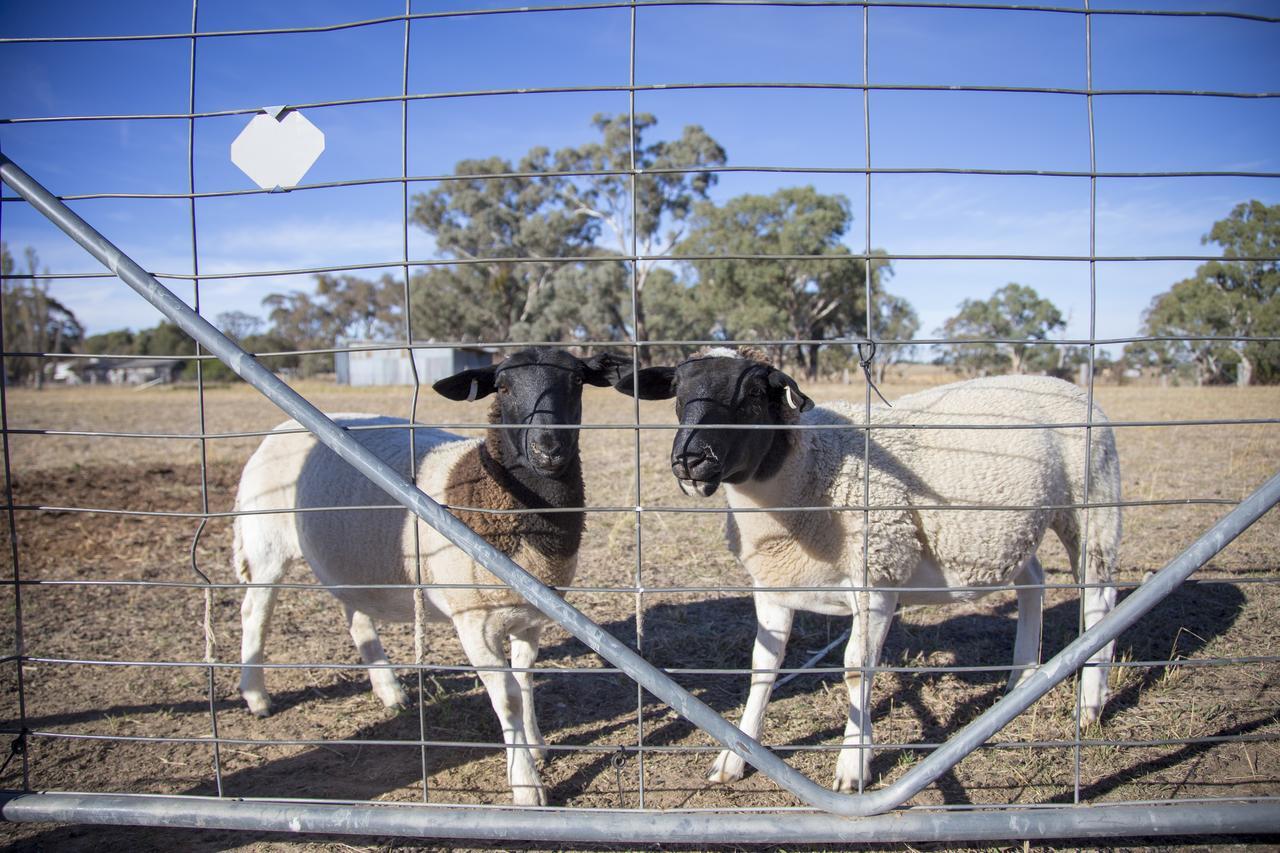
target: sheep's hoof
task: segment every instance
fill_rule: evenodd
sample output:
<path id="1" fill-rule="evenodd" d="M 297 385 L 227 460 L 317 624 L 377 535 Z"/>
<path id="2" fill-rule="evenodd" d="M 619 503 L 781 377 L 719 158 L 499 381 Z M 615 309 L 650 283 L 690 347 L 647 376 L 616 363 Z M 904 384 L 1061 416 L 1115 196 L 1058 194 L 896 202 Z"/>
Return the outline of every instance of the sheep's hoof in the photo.
<path id="1" fill-rule="evenodd" d="M 858 792 L 860 781 L 870 778 L 870 760 L 868 755 L 860 760 L 859 756 L 849 755 L 847 750 L 837 763 L 832 790 L 842 793 Z"/>
<path id="2" fill-rule="evenodd" d="M 744 773 L 744 763 L 735 753 L 725 750 L 720 753 L 708 777 L 708 781 L 714 784 L 727 784 L 735 782 L 741 779 Z"/>
<path id="3" fill-rule="evenodd" d="M 832 784 L 832 790 L 841 793 L 852 793 L 857 791 L 858 787 L 858 783 L 856 779 L 843 778 L 837 777 Z"/>
<path id="4" fill-rule="evenodd" d="M 1006 693 L 1010 692 L 1023 683 L 1029 680 L 1037 670 L 1037 668 L 1029 668 L 1020 671 L 1010 678 L 1006 686 Z"/>
<path id="5" fill-rule="evenodd" d="M 536 785 L 513 785 L 513 804 L 519 806 L 544 806 L 548 805 L 545 790 L 540 783 Z"/>
<path id="6" fill-rule="evenodd" d="M 377 697 L 387 709 L 395 713 L 401 713 L 413 707 L 412 701 L 409 695 L 401 688 L 397 687 L 395 690 L 385 691 L 374 691 Z"/>
<path id="7" fill-rule="evenodd" d="M 1081 717 L 1080 721 L 1082 729 L 1086 729 L 1097 724 L 1100 721 L 1102 710 L 1101 706 L 1096 706 L 1084 705 L 1081 710 Z"/>
<path id="8" fill-rule="evenodd" d="M 243 696 L 251 713 L 260 718 L 266 718 L 270 716 L 272 712 L 271 702 L 267 695 L 258 693 L 245 693 Z"/>

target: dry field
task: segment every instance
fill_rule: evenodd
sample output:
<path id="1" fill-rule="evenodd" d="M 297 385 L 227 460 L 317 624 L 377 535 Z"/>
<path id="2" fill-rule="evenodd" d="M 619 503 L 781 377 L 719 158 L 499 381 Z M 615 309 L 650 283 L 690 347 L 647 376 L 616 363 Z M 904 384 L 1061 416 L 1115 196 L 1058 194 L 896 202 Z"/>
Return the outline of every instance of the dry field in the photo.
<path id="1" fill-rule="evenodd" d="M 213 519 L 197 537 L 198 519 L 72 511 L 68 508 L 195 512 L 201 509 L 200 446 L 193 440 L 17 435 L 11 437 L 15 504 L 46 509 L 18 511 L 19 570 L 24 581 L 193 580 L 192 559 L 215 582 L 231 584 L 229 519 Z M 1086 738 L 1119 742 L 1080 750 L 1079 796 L 1087 802 L 1280 794 L 1280 663 L 1117 667 L 1105 718 Z M 543 774 L 551 804 L 580 807 L 637 807 L 642 769 L 645 807 L 793 807 L 795 800 L 758 773 L 726 788 L 702 782 L 714 753 L 711 740 L 618 674 L 554 674 L 556 668 L 607 665 L 565 632 L 553 628 L 545 637 L 537 699 L 542 727 L 555 751 Z M 418 746 L 277 745 L 268 740 L 418 740 L 419 712 L 389 713 L 371 696 L 363 672 L 319 667 L 268 671 L 277 712 L 266 720 L 248 715 L 237 694 L 238 669 L 230 665 L 214 670 L 214 705 L 220 737 L 242 741 L 221 747 L 225 795 L 412 801 L 422 798 L 422 755 Z M 748 668 L 754 626 L 749 596 L 742 592 L 663 593 L 664 586 L 743 587 L 748 579 L 723 548 L 720 515 L 645 512 L 637 541 L 635 512 L 590 513 L 578 583 L 585 587 L 631 587 L 639 573 L 647 590 L 639 607 L 632 593 L 569 592 L 568 599 L 619 637 L 635 644 L 640 609 L 643 653 L 658 666 L 689 669 Z M 1117 659 L 1131 662 L 1280 655 L 1280 587 L 1261 581 L 1280 580 L 1280 514 L 1271 513 L 1118 642 Z M 205 593 L 189 587 L 23 585 L 23 633 L 28 657 L 116 661 L 202 661 Z M 211 734 L 206 668 L 36 663 L 24 665 L 26 725 L 42 733 L 200 739 Z M 1117 432 L 1128 499 L 1242 498 L 1274 472 L 1280 457 L 1278 425 L 1127 427 Z M 1074 685 L 1061 686 L 913 801 L 919 804 L 1070 803 L 1075 789 L 1074 749 L 1040 744 L 1073 739 Z M 30 744 L 30 785 L 37 789 L 214 794 L 210 744 L 34 737 Z M 874 684 L 875 742 L 905 745 L 876 752 L 876 785 L 888 783 L 1003 695 L 1003 672 L 882 673 Z M 428 740 L 491 746 L 433 746 L 425 752 L 431 802 L 504 803 L 509 798 L 497 724 L 476 678 L 467 672 L 439 671 L 426 676 L 422 715 Z M 200 430 L 194 389 L 93 389 L 10 390 L 8 415 L 11 428 L 191 434 Z M 1014 633 L 1015 596 L 1001 592 L 973 604 L 910 609 L 891 629 L 883 663 L 895 666 L 1008 665 Z M 770 707 L 764 736 L 812 778 L 829 781 L 846 703 L 838 675 L 809 673 L 780 688 Z M 1100 387 L 1096 396 L 1113 421 L 1280 417 L 1280 389 Z M 358 664 L 337 604 L 323 589 L 282 592 L 267 651 L 272 662 Z M 251 835 L 4 825 L 0 839 L 24 849 L 266 849 L 276 842 Z M 1175 555 L 1227 509 L 1220 505 L 1176 505 L 1128 509 L 1119 578 L 1131 584 Z M 588 429 L 582 437 L 589 505 L 617 507 L 636 503 L 636 432 Z M 206 427 L 212 433 L 268 429 L 283 419 L 270 404 L 246 387 L 216 387 L 206 391 Z M 646 506 L 691 507 L 668 473 L 669 430 L 639 433 L 640 499 Z M 311 382 L 300 389 L 326 410 L 410 413 L 410 389 L 349 389 Z M 239 468 L 259 439 L 227 438 L 207 442 L 208 507 L 230 511 Z M 211 593 L 216 660 L 238 661 L 240 594 L 226 587 Z M 736 721 L 747 690 L 745 675 L 679 675 L 704 701 Z M 1079 616 L 1073 590 L 1048 591 L 1042 653 L 1052 655 L 1075 635 Z M 797 666 L 844 631 L 847 621 L 810 615 L 798 618 L 786 665 Z M 632 423 L 634 401 L 604 389 L 587 390 L 584 419 L 589 423 Z M 483 421 L 482 406 L 447 402 L 424 390 L 417 418 L 446 423 Z M 446 666 L 466 663 L 449 626 L 429 626 L 427 662 Z M 0 725 L 17 727 L 16 667 L 0 665 Z M 412 628 L 391 624 L 382 631 L 392 661 L 412 661 Z M 1051 583 L 1070 583 L 1063 550 L 1054 539 L 1040 550 Z M 12 584 L 0 591 L 4 655 L 14 650 Z M 636 744 L 639 716 L 646 744 L 664 748 L 614 767 L 616 749 Z M 814 399 L 863 398 L 862 385 L 808 388 Z M 639 414 L 645 423 L 672 423 L 670 403 L 643 403 Z M 5 789 L 22 785 L 16 759 L 0 778 Z M 0 546 L 6 579 L 13 574 L 6 526 Z M 900 382 L 883 389 L 890 398 L 916 389 Z"/>

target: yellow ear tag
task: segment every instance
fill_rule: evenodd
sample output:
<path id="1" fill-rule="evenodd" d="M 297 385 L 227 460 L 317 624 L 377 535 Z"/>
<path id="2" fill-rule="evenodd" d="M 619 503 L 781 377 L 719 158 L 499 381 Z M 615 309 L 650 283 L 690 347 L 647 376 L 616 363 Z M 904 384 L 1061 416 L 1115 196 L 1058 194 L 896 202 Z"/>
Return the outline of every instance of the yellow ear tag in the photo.
<path id="1" fill-rule="evenodd" d="M 785 386 L 784 392 L 787 403 L 794 409 L 799 410 L 799 407 L 793 399 L 790 386 Z"/>

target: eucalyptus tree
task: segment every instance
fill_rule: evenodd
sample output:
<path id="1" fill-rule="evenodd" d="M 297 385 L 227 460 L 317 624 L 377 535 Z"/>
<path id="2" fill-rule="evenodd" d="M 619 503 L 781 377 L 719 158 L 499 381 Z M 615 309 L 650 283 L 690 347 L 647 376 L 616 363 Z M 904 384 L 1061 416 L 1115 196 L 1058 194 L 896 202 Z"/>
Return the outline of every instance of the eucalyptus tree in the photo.
<path id="1" fill-rule="evenodd" d="M 564 182 L 561 189 L 568 210 L 599 225 L 602 247 L 632 260 L 636 305 L 625 304 L 625 314 L 634 315 L 632 324 L 637 341 L 651 339 L 645 293 L 655 271 L 662 268 L 661 256 L 668 256 L 683 238 L 695 205 L 706 198 L 718 179 L 714 169 L 726 162 L 725 149 L 700 126 L 688 125 L 676 139 L 648 141 L 643 137 L 659 123 L 652 114 L 639 113 L 634 116 L 597 114 L 592 121 L 600 139 L 575 147 L 556 152 L 556 167 L 563 171 L 593 173 Z M 649 348 L 641 348 L 641 362 L 650 362 Z"/>
<path id="2" fill-rule="evenodd" d="M 939 336 L 962 341 L 942 346 L 939 362 L 958 372 L 974 375 L 983 375 L 1002 372 L 1025 373 L 1030 366 L 1053 367 L 1057 362 L 1036 350 L 1045 346 L 1034 342 L 1048 340 L 1052 333 L 1065 329 L 1066 321 L 1058 307 L 1028 286 L 1011 283 L 999 289 L 987 300 L 966 299 L 960 303 L 957 314 L 949 318 L 936 332 Z M 974 343 L 963 343 L 963 339 L 973 339 Z"/>
<path id="3" fill-rule="evenodd" d="M 747 194 L 733 198 L 720 207 L 704 201 L 696 206 L 689 235 L 677 248 L 697 273 L 697 287 L 714 309 L 728 337 L 812 341 L 807 346 L 796 344 L 796 354 L 809 379 L 817 378 L 819 340 L 863 336 L 866 331 L 866 261 L 841 241 L 853 220 L 848 200 L 839 194 L 822 194 L 811 186 L 783 188 L 770 195 Z M 889 265 L 881 257 L 871 263 L 873 300 L 882 289 L 881 280 Z"/>

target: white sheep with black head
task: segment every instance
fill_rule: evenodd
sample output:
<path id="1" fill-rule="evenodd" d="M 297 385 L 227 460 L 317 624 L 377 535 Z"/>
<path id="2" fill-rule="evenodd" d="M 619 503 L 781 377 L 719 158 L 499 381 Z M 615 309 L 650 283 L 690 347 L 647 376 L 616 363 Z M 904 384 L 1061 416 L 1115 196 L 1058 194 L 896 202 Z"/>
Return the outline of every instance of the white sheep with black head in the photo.
<path id="1" fill-rule="evenodd" d="M 388 498 L 377 486 L 306 432 L 273 434 L 263 441 L 243 469 L 236 502 L 234 533 L 234 567 L 241 581 L 254 584 L 277 584 L 291 565 L 308 566 L 322 584 L 414 584 L 420 557 L 423 583 L 463 585 L 425 591 L 426 618 L 452 621 L 469 660 L 477 668 L 502 728 L 515 803 L 545 806 L 545 793 L 534 763 L 547 753 L 535 716 L 530 673 L 495 670 L 508 665 L 503 641 L 510 640 L 510 667 L 532 668 L 546 617 L 510 588 L 467 588 L 465 584 L 500 585 L 500 581 L 434 530 Z M 415 471 L 420 489 L 449 506 L 504 512 L 452 510 L 471 528 L 549 586 L 565 586 L 574 578 L 584 514 L 551 511 L 585 506 L 578 440 L 583 384 L 610 386 L 630 361 L 611 352 L 584 359 L 550 348 L 520 350 L 493 366 L 467 370 L 437 382 L 433 388 L 449 399 L 470 401 L 494 395 L 485 438 L 468 440 L 438 429 L 414 427 L 416 458 L 411 466 L 408 421 L 366 414 L 334 415 L 336 422 L 351 429 L 350 436 L 406 476 Z M 369 670 L 375 695 L 389 707 L 404 707 L 410 700 L 388 664 L 374 621 L 413 622 L 413 591 L 401 588 L 330 589 L 344 606 L 350 634 Z M 242 694 L 252 712 L 266 716 L 271 708 L 263 674 L 263 647 L 277 588 L 254 586 L 247 590 L 242 608 Z M 389 506 L 393 508 L 304 511 L 321 507 Z M 298 423 L 289 420 L 275 429 L 298 429 Z M 510 510 L 548 510 L 514 514 Z"/>
<path id="2" fill-rule="evenodd" d="M 1039 429 L 927 429 L 953 424 L 1012 427 L 1086 422 L 1087 400 L 1082 389 L 1048 377 L 1012 376 L 958 382 L 900 398 L 892 407 L 872 406 L 872 425 L 913 425 L 925 428 L 873 430 L 869 454 L 869 505 L 894 508 L 870 511 L 865 561 L 862 511 L 782 511 L 783 507 L 859 507 L 864 494 L 865 406 L 838 402 L 816 407 L 792 378 L 755 352 L 716 348 L 673 367 L 650 367 L 620 380 L 617 389 L 649 399 L 674 398 L 682 427 L 674 438 L 670 466 L 683 491 L 707 497 L 723 485 L 728 499 L 727 544 L 753 578 L 757 626 L 750 691 L 740 727 L 748 736 L 759 737 L 765 709 L 785 650 L 795 609 L 855 617 L 844 657 L 849 712 L 833 786 L 838 791 L 854 791 L 868 781 L 870 758 L 869 682 L 860 673 L 876 664 L 897 604 L 966 601 L 1017 583 L 1018 617 L 1010 690 L 1039 663 L 1043 572 L 1035 553 L 1046 532 L 1052 529 L 1064 545 L 1083 592 L 1084 624 L 1091 627 L 1115 605 L 1112 577 L 1122 528 L 1118 506 L 1091 508 L 1084 541 L 1085 509 L 1067 507 L 1085 502 L 1085 429 L 1078 427 Z M 1103 413 L 1094 407 L 1088 500 L 1101 505 L 1120 501 L 1120 474 L 1113 434 Z M 1082 723 L 1097 721 L 1106 699 L 1106 666 L 1091 666 L 1082 675 Z M 744 760 L 727 749 L 718 756 L 709 778 L 726 783 L 742 777 Z M 721 425 L 777 427 L 812 425 L 820 429 L 716 429 Z M 1017 509 L 928 509 L 940 505 L 1009 506 Z M 1091 660 L 1104 665 L 1112 660 L 1112 643 Z M 770 591 L 770 587 L 824 587 L 830 591 Z"/>

